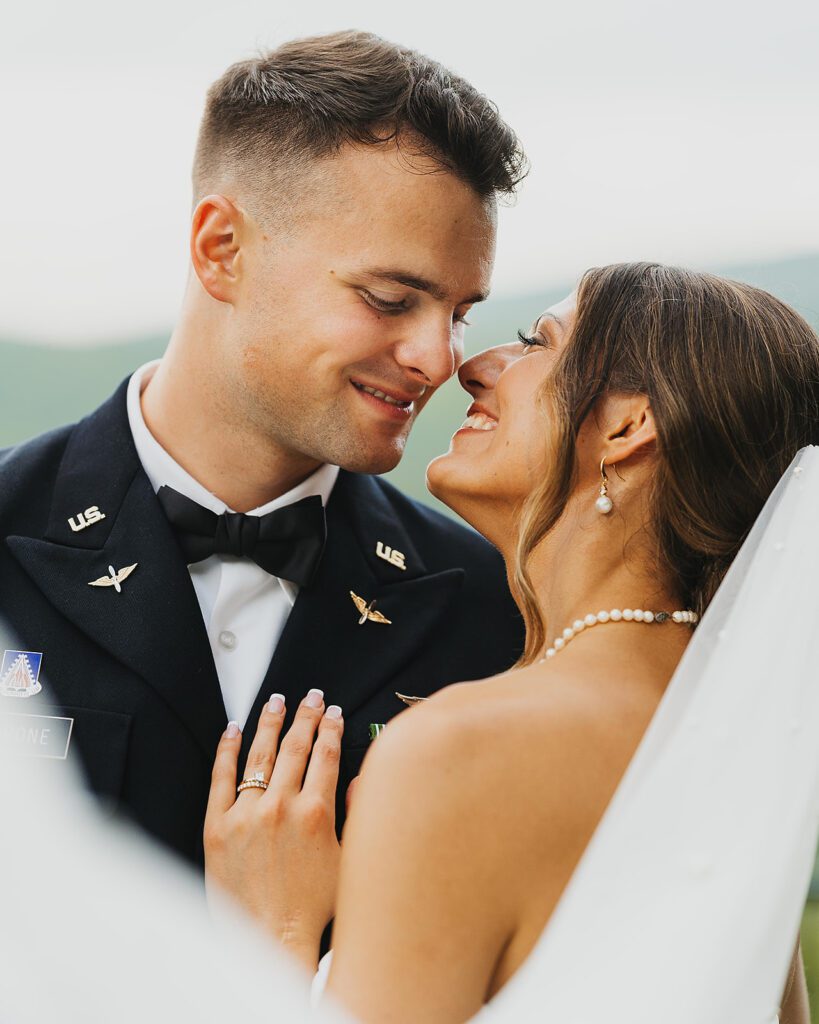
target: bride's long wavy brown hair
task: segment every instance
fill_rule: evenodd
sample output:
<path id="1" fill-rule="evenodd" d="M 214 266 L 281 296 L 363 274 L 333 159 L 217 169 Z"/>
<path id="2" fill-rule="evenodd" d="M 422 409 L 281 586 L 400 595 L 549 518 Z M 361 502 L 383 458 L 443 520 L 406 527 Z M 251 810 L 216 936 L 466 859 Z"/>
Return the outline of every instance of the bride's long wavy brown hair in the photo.
<path id="1" fill-rule="evenodd" d="M 658 435 L 650 529 L 655 544 L 657 567 L 676 581 L 683 606 L 703 613 L 775 485 L 801 446 L 819 443 L 819 339 L 808 323 L 787 305 L 760 289 L 710 275 L 656 264 L 634 263 L 589 270 L 578 287 L 576 325 L 544 388 L 543 399 L 556 426 L 549 443 L 550 472 L 529 497 L 521 513 L 513 588 L 528 630 L 522 664 L 530 664 L 543 648 L 546 626 L 526 567 L 534 550 L 563 514 L 575 483 L 577 470 L 576 441 L 580 426 L 606 392 L 645 394 L 650 400 Z"/>

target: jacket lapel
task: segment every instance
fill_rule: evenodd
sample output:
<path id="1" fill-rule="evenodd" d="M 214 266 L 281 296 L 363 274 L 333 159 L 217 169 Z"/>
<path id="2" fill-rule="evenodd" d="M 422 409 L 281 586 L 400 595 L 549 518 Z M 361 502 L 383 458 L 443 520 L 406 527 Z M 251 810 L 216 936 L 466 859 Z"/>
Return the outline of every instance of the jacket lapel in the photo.
<path id="1" fill-rule="evenodd" d="M 15 558 L 56 610 L 115 658 L 142 677 L 159 692 L 200 743 L 209 760 L 227 719 L 204 624 L 185 561 L 137 456 L 128 426 L 124 384 L 106 404 L 76 427 L 71 436 L 56 479 L 49 523 L 43 537 L 8 536 L 7 544 Z M 76 533 L 68 521 L 90 506 L 97 506 L 105 518 Z M 88 586 L 90 582 L 136 563 L 136 568 L 120 585 L 120 593 L 112 586 Z"/>
<path id="2" fill-rule="evenodd" d="M 403 523 L 396 517 L 383 491 L 372 478 L 341 472 L 327 508 L 328 543 L 314 584 L 300 592 L 279 643 L 245 731 L 245 754 L 265 700 L 275 691 L 286 695 L 290 718 L 310 687 L 323 688 L 327 702 L 342 705 L 346 719 L 409 664 L 432 629 L 439 624 L 464 580 L 463 570 L 455 569 L 429 574 Z M 390 620 L 390 625 L 368 621 L 359 625 L 360 614 L 350 595 L 352 591 Z M 376 554 L 378 541 L 404 554 L 404 570 Z"/>

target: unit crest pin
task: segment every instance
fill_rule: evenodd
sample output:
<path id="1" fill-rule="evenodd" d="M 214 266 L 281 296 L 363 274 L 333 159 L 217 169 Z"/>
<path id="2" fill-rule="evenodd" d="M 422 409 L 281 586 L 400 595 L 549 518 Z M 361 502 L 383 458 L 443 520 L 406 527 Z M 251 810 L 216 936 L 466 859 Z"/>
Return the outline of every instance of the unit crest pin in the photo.
<path id="1" fill-rule="evenodd" d="M 6 697 L 28 698 L 34 696 L 42 690 L 42 685 L 38 682 L 43 655 L 39 652 L 5 650 L 0 668 L 0 693 Z"/>

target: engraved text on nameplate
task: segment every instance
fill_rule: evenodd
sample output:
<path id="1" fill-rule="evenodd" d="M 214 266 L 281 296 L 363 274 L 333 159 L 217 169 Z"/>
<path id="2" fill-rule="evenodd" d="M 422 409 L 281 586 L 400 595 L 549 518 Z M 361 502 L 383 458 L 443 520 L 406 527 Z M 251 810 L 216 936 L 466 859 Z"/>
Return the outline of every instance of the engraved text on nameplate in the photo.
<path id="1" fill-rule="evenodd" d="M 1 713 L 0 718 L 0 748 L 13 754 L 63 760 L 67 758 L 74 720 L 66 717 L 8 713 Z"/>

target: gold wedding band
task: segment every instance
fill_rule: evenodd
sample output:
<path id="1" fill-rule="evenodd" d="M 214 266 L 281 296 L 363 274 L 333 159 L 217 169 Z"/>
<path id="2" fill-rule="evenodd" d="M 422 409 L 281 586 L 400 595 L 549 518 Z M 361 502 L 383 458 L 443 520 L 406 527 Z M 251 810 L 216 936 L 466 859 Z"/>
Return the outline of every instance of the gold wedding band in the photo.
<path id="1" fill-rule="evenodd" d="M 260 771 L 251 776 L 244 778 L 237 788 L 237 794 L 242 792 L 247 789 L 255 788 L 265 790 L 268 788 L 269 784 L 264 777 L 264 773 Z"/>

